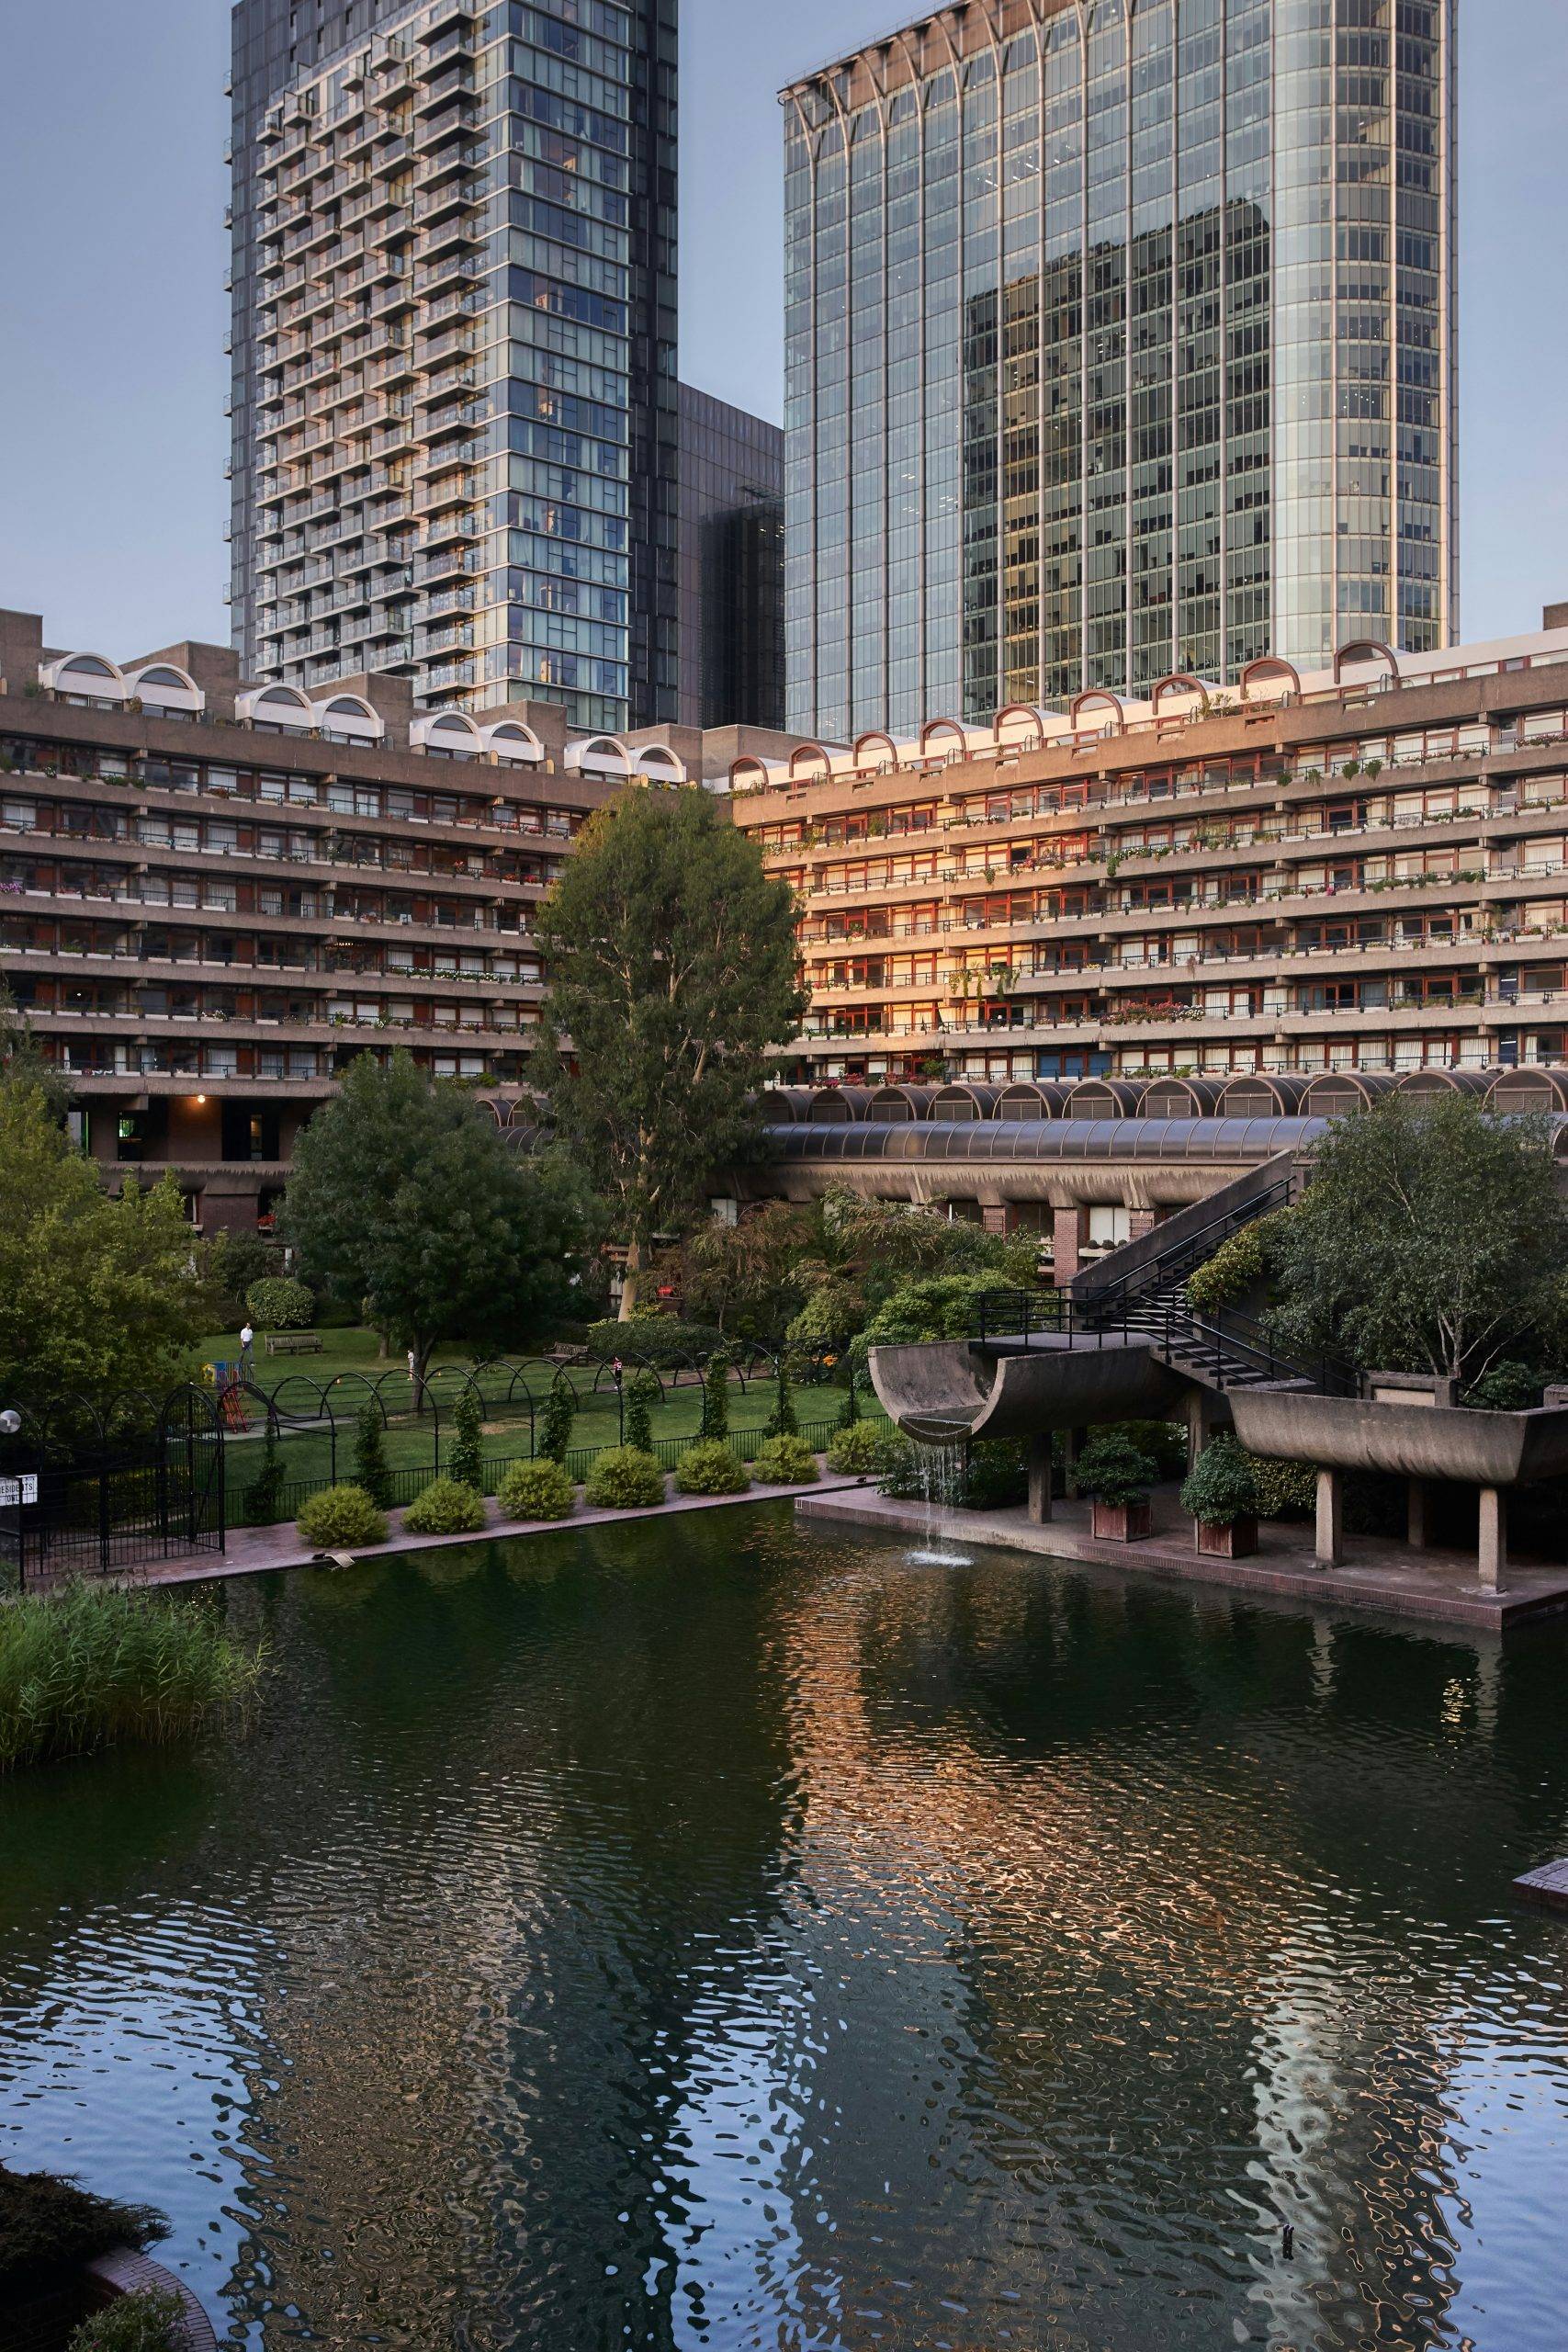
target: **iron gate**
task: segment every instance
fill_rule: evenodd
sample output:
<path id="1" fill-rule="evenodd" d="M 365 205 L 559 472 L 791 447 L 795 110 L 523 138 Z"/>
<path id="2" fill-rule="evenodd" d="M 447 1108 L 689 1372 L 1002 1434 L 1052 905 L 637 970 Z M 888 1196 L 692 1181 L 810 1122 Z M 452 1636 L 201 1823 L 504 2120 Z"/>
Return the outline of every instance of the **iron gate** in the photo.
<path id="1" fill-rule="evenodd" d="M 29 1578 L 120 1574 L 191 1551 L 222 1553 L 225 1547 L 224 1435 L 216 1397 L 207 1389 L 188 1385 L 162 1399 L 119 1396 L 106 1406 L 78 1402 L 36 1416 L 24 1408 L 19 1435 L 0 1444 L 0 1555 L 25 1586 Z"/>

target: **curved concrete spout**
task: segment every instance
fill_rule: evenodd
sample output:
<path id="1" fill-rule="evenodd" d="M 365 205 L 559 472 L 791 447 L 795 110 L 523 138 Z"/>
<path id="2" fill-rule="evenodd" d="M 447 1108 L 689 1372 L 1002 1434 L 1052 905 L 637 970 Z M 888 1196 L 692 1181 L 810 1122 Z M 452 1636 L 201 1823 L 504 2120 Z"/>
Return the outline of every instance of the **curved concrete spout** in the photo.
<path id="1" fill-rule="evenodd" d="M 1107 1420 L 1163 1417 L 1181 1408 L 1193 1387 L 1143 1342 L 1111 1338 L 1091 1349 L 1041 1337 L 1025 1349 L 1008 1353 L 962 1341 L 879 1347 L 870 1351 L 869 1364 L 874 1388 L 891 1419 L 908 1435 L 926 1443 L 951 1443 L 959 1438 L 1026 1438 Z"/>

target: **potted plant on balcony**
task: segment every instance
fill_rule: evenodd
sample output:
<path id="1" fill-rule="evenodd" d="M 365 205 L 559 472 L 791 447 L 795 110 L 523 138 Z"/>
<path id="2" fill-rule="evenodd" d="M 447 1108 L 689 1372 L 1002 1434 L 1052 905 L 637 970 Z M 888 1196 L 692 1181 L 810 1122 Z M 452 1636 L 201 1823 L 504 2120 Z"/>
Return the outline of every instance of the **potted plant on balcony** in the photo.
<path id="1" fill-rule="evenodd" d="M 1122 1430 L 1111 1428 L 1092 1438 L 1077 1461 L 1074 1478 L 1078 1492 L 1090 1498 L 1092 1532 L 1096 1538 L 1127 1542 L 1141 1540 L 1152 1534 L 1151 1490 L 1158 1476 L 1157 1464 Z"/>
<path id="2" fill-rule="evenodd" d="M 1194 1519 L 1196 1547 L 1201 1555 L 1235 1559 L 1250 1556 L 1258 1550 L 1258 1486 L 1252 1461 L 1232 1435 L 1221 1434 L 1205 1448 L 1180 1489 L 1180 1506 Z"/>

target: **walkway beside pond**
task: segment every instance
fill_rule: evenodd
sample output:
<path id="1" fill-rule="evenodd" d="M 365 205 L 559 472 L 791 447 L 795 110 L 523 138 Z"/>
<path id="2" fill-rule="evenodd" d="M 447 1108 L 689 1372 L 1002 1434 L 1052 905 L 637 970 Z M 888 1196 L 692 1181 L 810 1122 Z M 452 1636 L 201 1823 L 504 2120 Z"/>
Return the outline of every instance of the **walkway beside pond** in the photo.
<path id="1" fill-rule="evenodd" d="M 1351 1557 L 1334 1570 L 1317 1566 L 1311 1523 L 1263 1522 L 1257 1555 L 1236 1561 L 1196 1554 L 1191 1520 L 1179 1510 L 1175 1487 L 1161 1488 L 1154 1498 L 1154 1534 L 1149 1540 L 1127 1544 L 1093 1538 L 1088 1502 L 1058 1499 L 1049 1523 L 1034 1524 L 1021 1506 L 982 1511 L 929 1510 L 923 1502 L 892 1500 L 867 1486 L 852 1494 L 811 1489 L 796 1498 L 802 1519 L 900 1532 L 956 1545 L 995 1546 L 1175 1581 L 1279 1596 L 1289 1600 L 1498 1632 L 1528 1620 L 1568 1611 L 1568 1566 L 1510 1559 L 1503 1592 L 1482 1590 L 1473 1551 L 1413 1550 L 1400 1541 L 1367 1536 L 1350 1538 Z"/>
<path id="2" fill-rule="evenodd" d="M 564 1520 L 546 1521 L 511 1520 L 502 1516 L 492 1500 L 486 1529 L 469 1535 L 412 1535 L 403 1531 L 404 1510 L 387 1512 L 390 1533 L 387 1544 L 355 1549 L 355 1558 L 374 1559 L 423 1551 L 448 1549 L 497 1539 L 545 1535 L 591 1527 L 767 1502 L 789 1502 L 804 1492 L 830 1495 L 852 1490 L 859 1482 L 825 1476 L 819 1485 L 809 1489 L 755 1486 L 741 1495 L 691 1497 L 675 1494 L 668 1478 L 666 1504 L 649 1510 L 579 1508 Z M 292 1521 L 265 1528 L 231 1528 L 225 1553 L 193 1552 L 139 1566 L 119 1580 L 137 1586 L 192 1584 L 312 1565 L 317 1552 L 303 1543 Z M 47 1588 L 48 1579 L 29 1579 L 29 1589 Z"/>

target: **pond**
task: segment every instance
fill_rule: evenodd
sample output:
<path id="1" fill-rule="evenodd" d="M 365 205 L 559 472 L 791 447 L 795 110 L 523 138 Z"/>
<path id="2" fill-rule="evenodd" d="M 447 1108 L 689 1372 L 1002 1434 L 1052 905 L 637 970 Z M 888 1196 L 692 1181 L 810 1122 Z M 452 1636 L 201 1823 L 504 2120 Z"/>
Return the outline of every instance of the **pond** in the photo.
<path id="1" fill-rule="evenodd" d="M 240 1747 L 67 1765 L 0 1789 L 0 2158 L 162 2205 L 175 2222 L 169 2256 L 245 2346 L 676 2347 L 1045 2346 L 1062 2352 L 1560 2346 L 1568 2278 L 1560 2197 L 1568 2146 L 1568 1927 L 1511 1906 L 1511 1875 L 1568 1848 L 1563 1634 L 1538 1632 L 1506 1648 L 991 1555 L 918 1566 L 897 1541 L 807 1530 L 770 1505 L 224 1586 L 232 1623 L 268 1633 L 280 1670 L 262 1727 Z"/>

